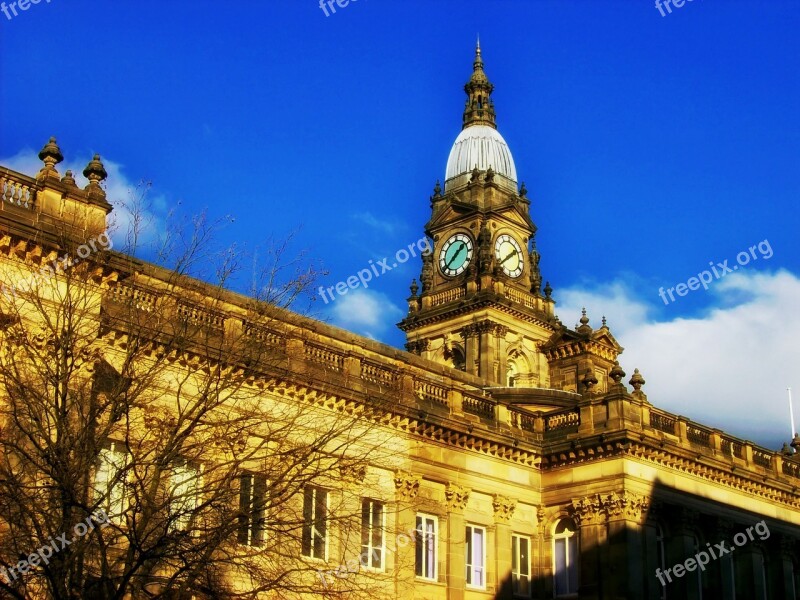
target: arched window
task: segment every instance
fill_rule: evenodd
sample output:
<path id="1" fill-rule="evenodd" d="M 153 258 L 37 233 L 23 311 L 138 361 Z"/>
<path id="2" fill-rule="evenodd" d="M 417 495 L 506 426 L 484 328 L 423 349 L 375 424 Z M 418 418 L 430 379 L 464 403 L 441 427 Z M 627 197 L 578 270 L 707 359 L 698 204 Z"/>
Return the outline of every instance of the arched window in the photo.
<path id="1" fill-rule="evenodd" d="M 464 351 L 461 347 L 457 345 L 453 345 L 451 351 L 451 358 L 454 368 L 462 371 L 466 371 L 466 361 Z"/>
<path id="2" fill-rule="evenodd" d="M 554 593 L 555 597 L 563 597 L 578 594 L 579 578 L 579 535 L 572 519 L 562 519 L 556 525 L 553 538 L 553 559 Z"/>
<path id="3" fill-rule="evenodd" d="M 506 372 L 507 384 L 508 387 L 514 387 L 518 373 L 518 368 L 516 362 L 513 358 L 509 358 L 507 362 L 507 368 Z"/>

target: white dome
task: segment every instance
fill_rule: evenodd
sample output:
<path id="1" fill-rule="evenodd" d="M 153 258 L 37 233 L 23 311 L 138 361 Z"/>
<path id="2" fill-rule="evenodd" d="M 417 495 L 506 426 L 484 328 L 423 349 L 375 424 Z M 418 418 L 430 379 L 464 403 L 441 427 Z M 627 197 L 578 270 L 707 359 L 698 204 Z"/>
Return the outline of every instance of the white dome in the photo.
<path id="1" fill-rule="evenodd" d="M 490 166 L 495 173 L 504 177 L 516 184 L 517 176 L 515 165 L 509 148 L 504 139 L 498 131 L 492 127 L 484 125 L 475 125 L 464 128 L 457 138 L 451 150 L 447 164 L 445 180 L 447 182 L 463 175 L 471 173 L 476 166 L 481 171 L 486 171 Z"/>

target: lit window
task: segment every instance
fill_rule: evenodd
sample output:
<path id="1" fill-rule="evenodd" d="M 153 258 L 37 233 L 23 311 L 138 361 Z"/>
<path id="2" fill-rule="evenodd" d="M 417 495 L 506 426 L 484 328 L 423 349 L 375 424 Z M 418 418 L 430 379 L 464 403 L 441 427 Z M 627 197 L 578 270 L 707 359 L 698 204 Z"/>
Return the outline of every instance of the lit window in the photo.
<path id="1" fill-rule="evenodd" d="M 309 486 L 304 489 L 304 502 L 303 511 L 304 523 L 302 535 L 302 554 L 308 557 L 327 560 L 327 514 L 328 492 L 318 487 Z"/>
<path id="2" fill-rule="evenodd" d="M 528 537 L 516 535 L 512 535 L 512 591 L 514 595 L 528 597 L 530 596 L 530 557 L 529 553 L 530 541 Z"/>
<path id="3" fill-rule="evenodd" d="M 362 545 L 361 562 L 362 566 L 380 570 L 384 569 L 384 523 L 385 513 L 383 504 L 374 500 L 362 499 Z"/>
<path id="4" fill-rule="evenodd" d="M 202 473 L 200 468 L 189 463 L 183 463 L 173 467 L 170 479 L 170 495 L 171 501 L 169 506 L 171 529 L 184 531 L 189 528 L 193 516 L 199 506 L 200 491 L 202 486 Z"/>
<path id="5" fill-rule="evenodd" d="M 266 507 L 267 481 L 265 476 L 255 474 L 245 473 L 240 476 L 239 525 L 237 538 L 239 543 L 251 546 L 263 546 L 266 521 L 265 517 Z"/>
<path id="6" fill-rule="evenodd" d="M 99 503 L 110 520 L 118 524 L 121 522 L 126 500 L 125 493 L 125 479 L 124 470 L 127 463 L 128 455 L 126 447 L 116 442 L 112 442 L 100 450 L 96 469 L 94 486 L 95 492 L 95 501 Z"/>
<path id="7" fill-rule="evenodd" d="M 484 528 L 470 525 L 466 527 L 466 584 L 471 587 L 484 589 L 486 585 L 485 574 L 485 548 L 486 532 Z"/>
<path id="8" fill-rule="evenodd" d="M 437 577 L 437 545 L 438 521 L 436 517 L 421 515 L 417 515 L 416 520 L 415 572 L 417 577 L 435 581 Z"/>
<path id="9" fill-rule="evenodd" d="M 554 588 L 555 596 L 560 597 L 577 594 L 579 582 L 578 568 L 579 564 L 578 544 L 578 534 L 572 519 L 563 519 L 557 524 L 554 535 L 553 558 Z"/>

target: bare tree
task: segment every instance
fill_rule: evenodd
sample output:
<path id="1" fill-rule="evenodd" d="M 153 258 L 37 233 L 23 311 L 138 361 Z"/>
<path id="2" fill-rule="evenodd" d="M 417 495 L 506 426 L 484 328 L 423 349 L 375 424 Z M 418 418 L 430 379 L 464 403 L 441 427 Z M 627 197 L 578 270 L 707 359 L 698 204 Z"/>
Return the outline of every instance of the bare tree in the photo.
<path id="1" fill-rule="evenodd" d="M 326 540 L 334 528 L 342 538 L 341 553 L 361 553 L 362 496 L 378 496 L 380 486 L 368 468 L 386 463 L 388 451 L 375 425 L 383 409 L 377 404 L 355 407 L 337 400 L 348 386 L 347 373 L 312 368 L 292 353 L 292 340 L 308 332 L 293 314 L 286 311 L 309 291 L 319 271 L 288 255 L 288 243 L 273 244 L 247 298 L 226 289 L 242 269 L 237 251 L 214 252 L 215 226 L 201 216 L 158 236 L 152 262 L 140 262 L 142 229 L 147 226 L 140 206 L 134 206 L 125 252 L 111 251 L 106 234 L 90 239 L 65 230 L 45 242 L 6 237 L 9 270 L 0 304 L 0 594 L 12 598 L 298 598 L 313 594 L 353 597 L 368 593 L 370 578 L 337 578 L 334 585 L 318 572 Z"/>

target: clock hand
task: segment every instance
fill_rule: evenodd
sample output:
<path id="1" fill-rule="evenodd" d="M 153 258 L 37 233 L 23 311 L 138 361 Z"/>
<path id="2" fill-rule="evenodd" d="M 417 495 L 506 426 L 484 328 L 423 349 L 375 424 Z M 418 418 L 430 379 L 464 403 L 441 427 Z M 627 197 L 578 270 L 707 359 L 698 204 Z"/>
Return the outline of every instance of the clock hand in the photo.
<path id="1" fill-rule="evenodd" d="M 458 256 L 460 255 L 462 250 L 466 248 L 466 244 L 462 242 L 455 254 L 453 256 L 447 264 L 446 267 L 448 270 Z"/>
<path id="2" fill-rule="evenodd" d="M 503 259 L 500 262 L 501 265 L 505 263 L 508 259 L 518 254 L 517 250 L 515 249 Z"/>

